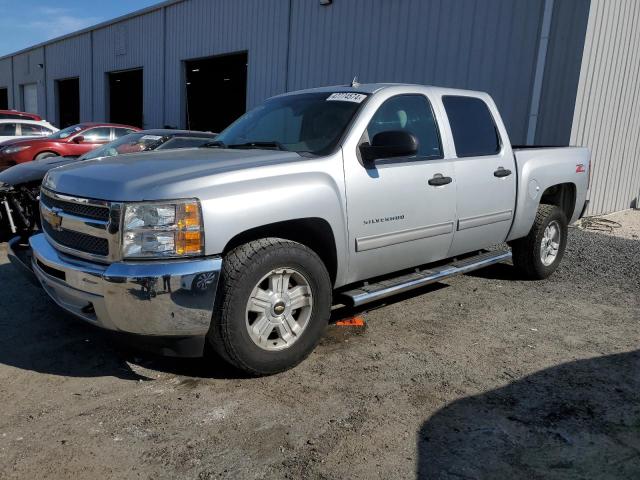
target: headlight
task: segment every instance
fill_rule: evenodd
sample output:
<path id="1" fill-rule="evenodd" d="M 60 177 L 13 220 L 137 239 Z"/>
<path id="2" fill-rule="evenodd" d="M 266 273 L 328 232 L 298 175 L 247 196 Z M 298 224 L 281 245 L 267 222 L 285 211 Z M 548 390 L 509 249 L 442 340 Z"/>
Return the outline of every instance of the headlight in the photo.
<path id="1" fill-rule="evenodd" d="M 31 148 L 30 146 L 14 146 L 12 147 L 6 147 L 3 151 L 4 154 L 12 154 L 20 152 L 25 150 Z"/>
<path id="2" fill-rule="evenodd" d="M 204 250 L 204 236 L 200 203 L 196 200 L 182 200 L 173 202 L 134 203 L 125 204 L 124 213 L 122 250 L 124 258 L 177 257 L 201 255 Z"/>

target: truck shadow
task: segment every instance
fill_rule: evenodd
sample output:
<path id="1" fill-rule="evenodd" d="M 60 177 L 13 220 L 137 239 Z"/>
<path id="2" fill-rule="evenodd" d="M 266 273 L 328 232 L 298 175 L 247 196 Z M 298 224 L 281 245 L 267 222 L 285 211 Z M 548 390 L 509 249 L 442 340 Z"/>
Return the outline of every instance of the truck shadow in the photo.
<path id="1" fill-rule="evenodd" d="M 533 281 L 527 278 L 523 275 L 510 263 L 498 263 L 484 268 L 466 273 L 467 276 L 478 278 L 493 280 L 524 281 Z"/>
<path id="2" fill-rule="evenodd" d="M 58 308 L 40 288 L 34 286 L 22 277 L 11 264 L 0 264 L 0 363 L 20 369 L 56 375 L 76 377 L 93 377 L 112 376 L 127 380 L 150 380 L 143 374 L 138 373 L 131 367 L 136 365 L 154 370 L 189 376 L 199 376 L 209 378 L 237 378 L 243 375 L 212 355 L 204 359 L 191 359 L 160 357 L 142 350 L 134 349 L 120 337 L 87 324 Z"/>
<path id="3" fill-rule="evenodd" d="M 193 359 L 162 357 L 133 346 L 130 339 L 101 330 L 73 317 L 56 306 L 43 291 L 22 278 L 11 264 L 0 264 L 0 330 L 0 363 L 21 369 L 63 376 L 82 377 L 112 376 L 128 380 L 151 380 L 133 370 L 132 365 L 172 374 L 193 377 L 227 379 L 242 378 L 246 376 L 209 351 L 204 359 Z M 435 284 L 384 301 L 376 302 L 360 308 L 341 307 L 333 311 L 330 323 L 440 289 L 447 285 Z M 324 342 L 340 344 L 346 336 L 329 331 Z"/>
<path id="4" fill-rule="evenodd" d="M 538 372 L 490 392 L 458 400 L 439 411 L 423 424 L 417 436 L 418 459 L 417 478 L 422 479 L 471 478 L 475 479 L 512 478 L 639 478 L 640 469 L 640 350 L 570 362 Z"/>

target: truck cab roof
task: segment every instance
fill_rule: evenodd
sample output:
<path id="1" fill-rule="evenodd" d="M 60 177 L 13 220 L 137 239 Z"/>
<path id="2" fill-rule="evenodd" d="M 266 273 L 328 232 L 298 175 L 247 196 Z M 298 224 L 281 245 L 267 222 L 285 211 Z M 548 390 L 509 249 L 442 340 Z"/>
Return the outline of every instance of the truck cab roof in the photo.
<path id="1" fill-rule="evenodd" d="M 336 85 L 319 87 L 301 90 L 285 93 L 276 97 L 309 93 L 320 93 L 325 92 L 330 93 L 339 92 L 358 93 L 371 95 L 386 89 L 390 89 L 424 91 L 429 91 L 443 95 L 449 94 L 481 96 L 489 96 L 484 92 L 471 90 L 439 87 L 426 85 L 403 83 L 367 83 L 365 84 L 357 84 L 356 86 L 348 85 Z"/>

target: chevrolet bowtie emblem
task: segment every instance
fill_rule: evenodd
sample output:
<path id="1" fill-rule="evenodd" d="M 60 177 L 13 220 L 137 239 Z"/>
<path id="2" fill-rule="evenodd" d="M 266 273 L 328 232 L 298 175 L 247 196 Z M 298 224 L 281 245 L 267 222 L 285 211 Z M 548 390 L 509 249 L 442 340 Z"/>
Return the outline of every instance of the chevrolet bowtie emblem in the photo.
<path id="1" fill-rule="evenodd" d="M 54 207 L 50 209 L 46 208 L 42 209 L 42 214 L 43 218 L 54 230 L 58 231 L 62 231 L 61 223 L 62 225 L 62 216 L 60 215 L 61 209 Z"/>

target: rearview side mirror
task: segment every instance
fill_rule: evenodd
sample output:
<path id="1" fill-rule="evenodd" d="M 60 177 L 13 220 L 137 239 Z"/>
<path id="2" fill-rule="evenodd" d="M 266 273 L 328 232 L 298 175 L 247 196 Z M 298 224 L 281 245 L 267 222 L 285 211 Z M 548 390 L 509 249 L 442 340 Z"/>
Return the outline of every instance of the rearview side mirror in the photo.
<path id="1" fill-rule="evenodd" d="M 369 163 L 381 158 L 386 158 L 415 155 L 418 150 L 419 143 L 417 138 L 409 132 L 404 130 L 384 131 L 377 134 L 372 139 L 371 144 L 367 143 L 361 144 L 359 148 L 364 161 Z"/>
<path id="2" fill-rule="evenodd" d="M 81 135 L 79 135 L 73 138 L 73 142 L 77 144 L 83 143 L 85 139 L 85 137 Z"/>

